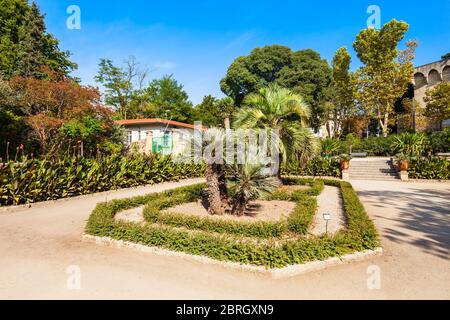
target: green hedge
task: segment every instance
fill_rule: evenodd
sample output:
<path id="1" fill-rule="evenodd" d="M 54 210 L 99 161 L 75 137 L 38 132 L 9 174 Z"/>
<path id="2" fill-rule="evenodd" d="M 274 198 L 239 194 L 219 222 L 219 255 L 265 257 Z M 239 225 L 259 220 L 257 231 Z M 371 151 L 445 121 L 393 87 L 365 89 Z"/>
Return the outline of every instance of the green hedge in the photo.
<path id="1" fill-rule="evenodd" d="M 318 176 L 341 177 L 340 161 L 333 159 L 329 159 L 321 157 L 315 157 L 304 165 L 294 161 L 288 163 L 281 166 L 281 171 L 282 175 L 288 175 L 311 176 Z"/>
<path id="2" fill-rule="evenodd" d="M 311 195 L 318 196 L 323 189 L 323 181 L 319 180 L 303 179 L 286 179 L 285 182 L 292 184 L 311 185 L 309 189 L 290 192 L 284 190 L 277 191 L 266 200 L 283 200 L 296 202 L 296 206 L 287 219 L 274 222 L 263 221 L 255 222 L 242 222 L 216 219 L 207 217 L 190 216 L 184 214 L 163 212 L 163 210 L 180 204 L 197 200 L 201 195 L 201 189 L 206 186 L 202 185 L 194 186 L 190 189 L 180 189 L 178 193 L 167 195 L 163 194 L 158 199 L 147 204 L 143 211 L 144 216 L 146 221 L 153 223 L 159 223 L 176 227 L 184 227 L 190 229 L 221 233 L 226 233 L 252 237 L 264 238 L 277 237 L 288 231 L 294 232 L 300 234 L 305 234 L 313 219 L 317 204 L 316 199 L 309 196 Z"/>
<path id="3" fill-rule="evenodd" d="M 313 260 L 320 260 L 353 252 L 356 250 L 373 249 L 379 246 L 378 236 L 374 225 L 366 213 L 355 192 L 349 183 L 341 181 L 324 180 L 325 184 L 338 185 L 341 189 L 347 221 L 347 228 L 332 236 L 324 235 L 319 237 L 313 236 L 303 237 L 293 240 L 285 240 L 278 243 L 254 241 L 250 242 L 241 241 L 240 237 L 227 234 L 219 234 L 199 231 L 193 233 L 187 230 L 177 229 L 170 226 L 149 223 L 143 224 L 115 221 L 114 216 L 118 211 L 141 205 L 162 198 L 159 193 L 129 199 L 117 200 L 98 204 L 92 213 L 86 226 L 86 232 L 92 235 L 110 237 L 114 239 L 128 241 L 196 255 L 200 255 L 223 261 L 231 261 L 246 264 L 260 265 L 268 268 L 281 267 L 292 264 L 302 263 Z M 180 188 L 163 194 L 166 196 L 179 194 Z"/>
<path id="4" fill-rule="evenodd" d="M 450 180 L 450 161 L 446 159 L 435 157 L 426 157 L 428 158 L 412 159 L 410 167 L 408 171 L 409 177 L 415 179 L 429 179 Z"/>
<path id="5" fill-rule="evenodd" d="M 136 154 L 128 156 L 115 155 L 96 158 L 72 157 L 65 157 L 57 160 L 35 159 L 25 159 L 21 162 L 10 162 L 0 165 L 0 205 L 12 205 L 57 199 L 115 189 L 162 182 L 200 176 L 204 171 L 204 166 L 200 164 L 176 164 L 170 158 L 157 155 L 149 156 Z"/>

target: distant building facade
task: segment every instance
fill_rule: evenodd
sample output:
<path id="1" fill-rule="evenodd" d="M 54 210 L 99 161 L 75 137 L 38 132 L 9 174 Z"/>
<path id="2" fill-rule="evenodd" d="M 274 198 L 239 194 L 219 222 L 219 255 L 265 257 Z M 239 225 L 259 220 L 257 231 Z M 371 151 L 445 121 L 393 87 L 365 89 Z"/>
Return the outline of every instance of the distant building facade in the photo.
<path id="1" fill-rule="evenodd" d="M 180 154 L 184 151 L 194 134 L 194 125 L 160 118 L 151 118 L 149 119 L 137 119 L 119 120 L 115 122 L 125 127 L 127 134 L 127 141 L 128 145 L 136 145 L 139 151 L 146 153 L 176 154 Z"/>
<path id="2" fill-rule="evenodd" d="M 442 82 L 450 82 L 450 59 L 445 59 L 416 67 L 414 71 L 414 77 L 413 81 L 414 87 L 414 96 L 415 102 L 419 105 L 416 105 L 416 117 L 420 117 L 421 113 L 426 108 L 426 103 L 424 100 L 425 92 Z M 416 131 L 430 131 L 439 129 L 439 124 L 427 119 L 423 121 L 416 121 Z M 450 126 L 450 119 L 443 122 L 443 126 Z"/>

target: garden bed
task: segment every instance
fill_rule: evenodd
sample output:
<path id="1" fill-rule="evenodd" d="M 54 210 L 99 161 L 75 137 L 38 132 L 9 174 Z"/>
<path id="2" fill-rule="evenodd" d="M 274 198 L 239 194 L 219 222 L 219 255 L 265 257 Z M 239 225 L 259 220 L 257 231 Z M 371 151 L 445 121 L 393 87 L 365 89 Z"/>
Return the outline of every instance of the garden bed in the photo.
<path id="1" fill-rule="evenodd" d="M 205 185 L 200 184 L 128 199 L 115 200 L 97 205 L 90 217 L 86 227 L 86 234 L 93 236 L 102 237 L 194 255 L 207 257 L 212 259 L 268 268 L 277 268 L 340 256 L 360 251 L 376 249 L 379 245 L 377 232 L 372 222 L 367 215 L 355 192 L 349 183 L 335 180 L 289 179 L 284 181 L 288 185 L 306 185 L 310 188 L 292 191 L 278 190 L 265 200 L 290 201 L 295 202 L 295 208 L 287 218 L 275 222 L 271 221 L 245 222 L 230 220 L 218 220 L 207 217 L 192 216 L 166 212 L 165 209 L 198 200 Z M 347 223 L 345 228 L 333 235 L 312 236 L 307 233 L 316 212 L 317 202 L 315 198 L 323 189 L 324 184 L 340 187 Z M 143 212 L 146 223 L 123 222 L 114 220 L 114 216 L 121 211 L 137 207 L 145 205 Z M 250 238 L 254 241 L 242 241 L 243 237 Z M 285 238 L 287 234 L 296 236 L 293 238 Z"/>

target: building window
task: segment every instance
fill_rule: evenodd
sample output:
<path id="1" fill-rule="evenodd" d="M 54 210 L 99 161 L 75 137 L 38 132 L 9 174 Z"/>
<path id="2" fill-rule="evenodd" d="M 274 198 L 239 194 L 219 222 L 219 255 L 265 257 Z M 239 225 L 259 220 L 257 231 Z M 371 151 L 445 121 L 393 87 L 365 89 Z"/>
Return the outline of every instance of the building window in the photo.
<path id="1" fill-rule="evenodd" d="M 131 144 L 132 142 L 132 132 L 131 130 L 127 130 L 127 140 L 128 144 Z"/>

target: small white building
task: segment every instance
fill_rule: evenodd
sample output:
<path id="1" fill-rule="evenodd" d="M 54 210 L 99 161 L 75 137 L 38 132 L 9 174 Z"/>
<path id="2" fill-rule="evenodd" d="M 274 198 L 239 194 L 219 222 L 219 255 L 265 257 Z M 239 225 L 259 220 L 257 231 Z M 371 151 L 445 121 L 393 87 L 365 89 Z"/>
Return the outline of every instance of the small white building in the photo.
<path id="1" fill-rule="evenodd" d="M 179 154 L 184 151 L 194 134 L 194 125 L 160 118 L 151 118 L 147 119 L 137 119 L 119 120 L 115 122 L 121 125 L 127 130 L 127 141 L 128 145 L 137 144 L 140 150 L 146 153 Z"/>

